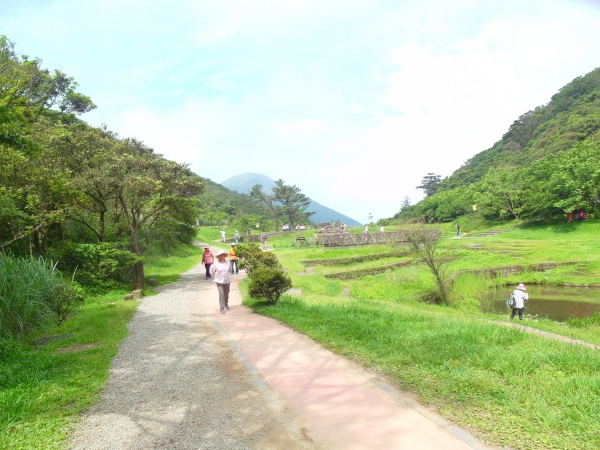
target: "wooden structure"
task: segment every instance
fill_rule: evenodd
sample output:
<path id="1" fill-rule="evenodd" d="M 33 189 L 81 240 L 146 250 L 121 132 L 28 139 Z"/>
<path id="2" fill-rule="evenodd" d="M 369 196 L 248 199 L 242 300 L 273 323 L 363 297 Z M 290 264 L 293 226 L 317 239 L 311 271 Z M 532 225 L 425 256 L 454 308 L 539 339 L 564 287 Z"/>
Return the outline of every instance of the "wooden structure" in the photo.
<path id="1" fill-rule="evenodd" d="M 385 244 L 395 244 L 408 242 L 409 233 L 414 230 L 408 229 L 389 232 L 381 232 L 353 234 L 347 232 L 325 233 L 318 236 L 318 244 L 322 246 L 343 246 L 362 245 Z M 439 236 L 439 230 L 421 230 L 425 233 L 432 239 L 437 239 Z"/>
<path id="2" fill-rule="evenodd" d="M 307 245 L 306 240 L 307 239 L 303 236 L 297 236 L 295 239 L 295 243 L 296 247 L 305 246 Z"/>

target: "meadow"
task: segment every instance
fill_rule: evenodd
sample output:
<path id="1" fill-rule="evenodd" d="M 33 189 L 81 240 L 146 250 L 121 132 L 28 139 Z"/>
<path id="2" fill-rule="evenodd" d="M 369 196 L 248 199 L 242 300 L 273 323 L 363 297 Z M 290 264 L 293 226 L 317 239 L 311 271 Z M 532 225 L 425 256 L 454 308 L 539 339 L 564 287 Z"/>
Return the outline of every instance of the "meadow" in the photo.
<path id="1" fill-rule="evenodd" d="M 331 349 L 385 376 L 399 388 L 417 394 L 422 402 L 488 442 L 516 449 L 597 449 L 600 445 L 600 351 L 530 334 L 500 324 L 509 321 L 509 315 L 482 314 L 476 299 L 479 292 L 494 286 L 514 286 L 518 283 L 555 285 L 570 284 L 593 285 L 600 282 L 600 244 L 597 240 L 600 224 L 595 221 L 577 222 L 539 222 L 523 224 L 485 224 L 480 220 L 477 230 L 463 224 L 463 234 L 474 235 L 488 228 L 504 230 L 496 235 L 455 239 L 452 224 L 446 224 L 438 251 L 440 256 L 449 260 L 449 269 L 455 275 L 449 306 L 423 302 L 434 287 L 432 277 L 417 260 L 408 266 L 352 280 L 330 280 L 323 275 L 335 271 L 353 270 L 388 264 L 389 258 L 337 266 L 306 266 L 301 261 L 315 259 L 345 258 L 372 253 L 399 251 L 398 247 L 388 246 L 327 249 L 318 247 L 296 248 L 290 245 L 291 237 L 273 238 L 274 250 L 291 277 L 296 294 L 283 296 L 277 306 L 267 306 L 259 300 L 245 297 L 245 303 L 260 313 L 281 320 Z M 598 322 L 590 321 L 578 326 L 525 316 L 522 325 L 600 344 Z M 520 274 L 497 278 L 460 273 L 469 270 L 551 261 L 577 263 L 543 272 L 526 271 Z"/>

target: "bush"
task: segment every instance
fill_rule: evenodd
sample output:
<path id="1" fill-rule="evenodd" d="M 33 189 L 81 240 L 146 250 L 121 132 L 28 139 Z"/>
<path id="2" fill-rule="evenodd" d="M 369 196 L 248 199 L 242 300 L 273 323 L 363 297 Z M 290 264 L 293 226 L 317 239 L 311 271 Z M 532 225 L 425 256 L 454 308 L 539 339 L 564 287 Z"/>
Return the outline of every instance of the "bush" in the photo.
<path id="1" fill-rule="evenodd" d="M 74 272 L 75 279 L 82 284 L 96 288 L 103 287 L 109 288 L 119 283 L 130 281 L 132 268 L 141 258 L 126 250 L 122 250 L 112 243 L 90 244 L 75 244 L 64 242 L 47 251 L 47 257 L 58 261 L 62 271 Z"/>
<path id="2" fill-rule="evenodd" d="M 276 304 L 283 293 L 292 287 L 291 279 L 282 269 L 266 267 L 262 267 L 253 270 L 249 275 L 250 281 L 248 292 L 251 297 L 258 299 L 264 299 L 267 303 Z"/>
<path id="3" fill-rule="evenodd" d="M 281 268 L 280 264 L 275 254 L 271 252 L 266 252 L 261 249 L 258 243 L 253 242 L 249 243 L 239 244 L 236 248 L 236 252 L 240 260 L 240 268 L 247 269 L 250 274 L 255 270 L 261 268 Z"/>
<path id="4" fill-rule="evenodd" d="M 42 327 L 52 322 L 60 323 L 64 321 L 73 310 L 77 301 L 82 301 L 81 290 L 77 285 L 63 280 L 56 268 L 56 263 L 47 260 L 30 258 L 19 259 L 0 254 L 0 337 L 4 336 L 17 335 Z"/>

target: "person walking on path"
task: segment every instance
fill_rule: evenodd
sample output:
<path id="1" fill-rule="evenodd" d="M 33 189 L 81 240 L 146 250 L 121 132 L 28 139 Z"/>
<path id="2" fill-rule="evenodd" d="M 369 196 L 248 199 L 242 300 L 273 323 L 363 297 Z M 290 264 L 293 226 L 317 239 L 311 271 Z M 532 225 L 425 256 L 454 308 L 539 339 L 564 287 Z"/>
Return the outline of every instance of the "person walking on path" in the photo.
<path id="1" fill-rule="evenodd" d="M 239 243 L 240 235 L 238 230 L 236 228 L 234 235 L 234 239 L 236 244 Z"/>
<path id="2" fill-rule="evenodd" d="M 238 257 L 235 250 L 236 250 L 236 245 L 237 244 L 233 243 L 231 245 L 231 249 L 229 250 L 230 270 L 231 274 L 239 274 L 238 261 Z"/>
<path id="3" fill-rule="evenodd" d="M 206 279 L 210 279 L 211 278 L 210 269 L 211 266 L 214 260 L 214 259 L 213 255 L 208 246 L 204 247 L 204 252 L 202 256 L 202 263 L 205 267 L 206 273 Z"/>
<path id="4" fill-rule="evenodd" d="M 230 274 L 230 269 L 229 265 L 225 259 L 228 253 L 224 250 L 221 250 L 216 254 L 217 262 L 211 266 L 210 273 L 217 285 L 219 296 L 219 302 L 221 315 L 225 313 L 225 310 L 229 310 L 229 296 L 231 279 Z"/>
<path id="5" fill-rule="evenodd" d="M 455 226 L 456 228 L 456 237 L 460 237 L 460 235 L 461 229 L 459 224 L 457 222 Z"/>
<path id="6" fill-rule="evenodd" d="M 525 284 L 521 283 L 516 288 L 512 295 L 515 301 L 514 307 L 512 308 L 511 321 L 518 312 L 519 320 L 522 320 L 524 305 L 524 301 L 528 300 L 528 294 L 525 292 L 526 290 Z"/>
<path id="7" fill-rule="evenodd" d="M 225 243 L 226 235 L 226 233 L 224 229 L 221 229 L 220 233 L 221 235 L 221 243 Z"/>
<path id="8" fill-rule="evenodd" d="M 261 236 L 263 250 L 266 250 L 267 248 L 267 234 L 263 229 Z"/>

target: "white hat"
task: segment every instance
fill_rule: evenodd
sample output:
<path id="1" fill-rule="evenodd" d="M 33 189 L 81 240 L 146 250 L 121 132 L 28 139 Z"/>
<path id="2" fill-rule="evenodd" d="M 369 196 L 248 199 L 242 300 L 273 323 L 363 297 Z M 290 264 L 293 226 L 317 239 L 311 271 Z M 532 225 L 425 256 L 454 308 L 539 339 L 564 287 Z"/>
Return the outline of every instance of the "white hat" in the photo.
<path id="1" fill-rule="evenodd" d="M 217 258 L 222 255 L 228 255 L 228 252 L 224 250 L 219 250 L 221 251 L 217 252 L 216 256 Z"/>

